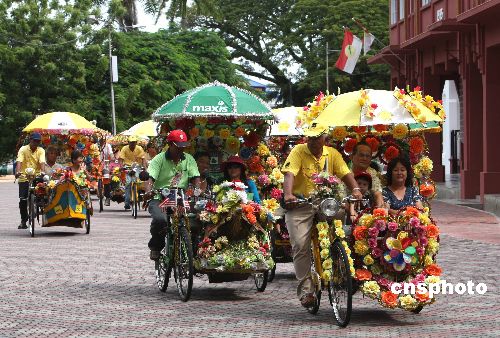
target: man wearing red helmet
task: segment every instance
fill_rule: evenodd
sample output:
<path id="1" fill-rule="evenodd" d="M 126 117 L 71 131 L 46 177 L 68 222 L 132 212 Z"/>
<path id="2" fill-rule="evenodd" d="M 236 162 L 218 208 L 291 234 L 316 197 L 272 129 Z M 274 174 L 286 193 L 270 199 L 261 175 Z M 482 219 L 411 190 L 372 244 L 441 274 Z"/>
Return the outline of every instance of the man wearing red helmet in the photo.
<path id="1" fill-rule="evenodd" d="M 148 210 L 152 217 L 150 232 L 152 236 L 148 244 L 151 251 L 150 256 L 151 260 L 156 260 L 160 257 L 160 252 L 165 245 L 164 236 L 160 234 L 164 228 L 168 226 L 167 219 L 159 206 L 160 202 L 159 196 L 152 196 L 152 189 L 161 189 L 173 186 L 186 189 L 190 181 L 199 189 L 200 183 L 200 174 L 195 159 L 189 154 L 184 152 L 184 149 L 190 145 L 186 133 L 181 130 L 172 130 L 167 137 L 167 141 L 169 146 L 167 150 L 160 153 L 153 158 L 148 166 L 149 182 L 146 186 L 146 198 L 153 198 L 150 202 Z"/>

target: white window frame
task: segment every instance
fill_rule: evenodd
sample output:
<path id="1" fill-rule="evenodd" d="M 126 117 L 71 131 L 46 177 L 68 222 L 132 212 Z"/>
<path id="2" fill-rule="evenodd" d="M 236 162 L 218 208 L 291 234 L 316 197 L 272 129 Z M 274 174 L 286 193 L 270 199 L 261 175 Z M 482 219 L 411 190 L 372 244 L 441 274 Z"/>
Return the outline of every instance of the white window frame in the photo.
<path id="1" fill-rule="evenodd" d="M 401 21 L 405 19 L 405 0 L 399 0 L 399 17 L 398 15 L 399 21 Z"/>
<path id="2" fill-rule="evenodd" d="M 391 0 L 390 5 L 390 24 L 392 25 L 394 25 L 398 22 L 397 17 L 398 19 L 397 2 L 399 0 Z"/>
<path id="3" fill-rule="evenodd" d="M 421 7 L 424 7 L 430 4 L 431 2 L 431 0 L 422 0 L 421 3 Z"/>

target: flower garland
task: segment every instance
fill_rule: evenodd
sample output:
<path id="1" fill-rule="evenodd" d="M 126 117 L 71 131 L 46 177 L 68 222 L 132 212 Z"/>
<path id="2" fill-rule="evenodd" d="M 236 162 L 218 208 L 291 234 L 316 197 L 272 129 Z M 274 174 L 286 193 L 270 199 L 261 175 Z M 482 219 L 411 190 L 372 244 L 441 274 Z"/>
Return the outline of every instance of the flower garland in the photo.
<path id="1" fill-rule="evenodd" d="M 356 267 L 355 278 L 361 283 L 360 288 L 365 295 L 373 299 L 377 299 L 382 306 L 390 308 L 398 307 L 407 310 L 413 310 L 420 306 L 428 305 L 434 301 L 428 294 L 416 293 L 415 295 L 393 294 L 390 289 L 393 283 L 403 281 L 416 287 L 418 283 L 432 284 L 439 281 L 439 277 L 442 272 L 441 268 L 435 263 L 435 257 L 439 248 L 439 229 L 429 216 L 427 208 L 422 212 L 413 207 L 407 207 L 395 217 L 388 216 L 386 209 L 374 209 L 372 214 L 366 213 L 359 217 L 353 225 L 354 254 Z"/>
<path id="2" fill-rule="evenodd" d="M 304 109 L 298 113 L 296 120 L 296 127 L 304 129 L 308 127 L 315 118 L 319 116 L 319 115 L 326 107 L 335 97 L 334 95 L 326 95 L 321 91 L 315 98 L 313 102 L 308 103 L 307 105 L 302 108 Z"/>

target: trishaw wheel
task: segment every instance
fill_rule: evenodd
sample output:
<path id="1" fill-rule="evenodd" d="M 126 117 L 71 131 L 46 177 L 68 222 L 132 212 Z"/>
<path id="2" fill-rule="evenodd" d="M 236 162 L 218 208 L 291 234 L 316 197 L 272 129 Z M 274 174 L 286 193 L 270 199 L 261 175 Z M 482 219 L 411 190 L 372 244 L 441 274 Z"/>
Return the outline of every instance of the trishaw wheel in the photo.
<path id="1" fill-rule="evenodd" d="M 276 261 L 274 267 L 270 270 L 268 272 L 267 282 L 272 282 L 274 280 L 276 272 Z"/>
<path id="2" fill-rule="evenodd" d="M 261 273 L 256 273 L 254 276 L 254 281 L 258 292 L 263 292 L 266 288 L 268 282 L 269 274 L 269 270 Z"/>
<path id="3" fill-rule="evenodd" d="M 32 194 L 29 195 L 28 204 L 28 216 L 29 216 L 28 220 L 29 226 L 29 230 L 31 237 L 34 237 L 35 233 L 35 221 L 36 215 L 35 196 Z"/>
<path id="4" fill-rule="evenodd" d="M 137 188 L 136 184 L 132 183 L 131 188 L 131 192 L 130 196 L 132 205 L 131 204 L 132 214 L 133 218 L 136 219 L 137 217 L 138 206 L 137 195 Z"/>
<path id="5" fill-rule="evenodd" d="M 90 232 L 90 211 L 88 208 L 86 212 L 86 217 L 84 223 L 85 221 L 86 234 L 89 234 Z"/>
<path id="6" fill-rule="evenodd" d="M 103 182 L 101 178 L 98 181 L 98 189 L 99 207 L 99 212 L 102 212 L 103 210 L 104 203 L 103 188 Z"/>
<path id="7" fill-rule="evenodd" d="M 189 300 L 192 289 L 194 269 L 193 266 L 193 254 L 191 241 L 189 233 L 187 229 L 179 224 L 178 242 L 176 248 L 178 259 L 176 259 L 174 271 L 178 290 L 181 300 L 185 302 L 185 301 Z"/>
<path id="8" fill-rule="evenodd" d="M 336 321 L 338 326 L 345 327 L 349 324 L 352 308 L 352 281 L 348 259 L 344 247 L 339 241 L 335 241 L 331 247 L 331 256 L 333 263 L 332 271 L 333 271 L 332 277 L 328 284 L 328 291 L 330 303 L 334 311 Z"/>
<path id="9" fill-rule="evenodd" d="M 159 259 L 155 263 L 155 274 L 158 288 L 161 292 L 165 292 L 167 289 L 171 273 L 172 268 L 171 261 L 171 256 L 169 253 L 169 249 L 171 245 L 172 241 L 172 236 L 170 231 L 167 231 L 165 242 L 165 247 L 161 251 Z"/>

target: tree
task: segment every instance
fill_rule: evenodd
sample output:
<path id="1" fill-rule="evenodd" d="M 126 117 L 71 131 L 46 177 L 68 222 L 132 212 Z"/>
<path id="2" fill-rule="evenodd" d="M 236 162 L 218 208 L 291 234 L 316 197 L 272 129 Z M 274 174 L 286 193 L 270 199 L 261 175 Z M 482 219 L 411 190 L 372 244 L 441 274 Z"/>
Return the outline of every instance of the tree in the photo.
<path id="1" fill-rule="evenodd" d="M 320 90 L 325 90 L 325 49 L 327 40 L 331 49 L 340 49 L 343 38 L 343 26 L 353 26 L 351 19 L 354 15 L 365 23 L 372 33 L 385 42 L 387 41 L 388 1 L 362 0 L 334 0 L 326 2 L 318 0 L 285 0 L 263 1 L 213 0 L 214 14 L 200 16 L 195 25 L 217 31 L 231 49 L 231 56 L 238 61 L 240 69 L 245 73 L 274 83 L 280 90 L 281 100 L 287 104 L 302 105 Z M 344 92 L 362 87 L 379 87 L 388 85 L 389 73 L 387 66 L 370 66 L 366 64 L 366 57 L 362 57 L 353 75 L 342 73 L 333 67 L 337 56 L 331 55 L 329 66 L 333 87 L 339 86 Z M 362 31 L 356 27 L 352 27 L 354 32 L 361 36 Z"/>

